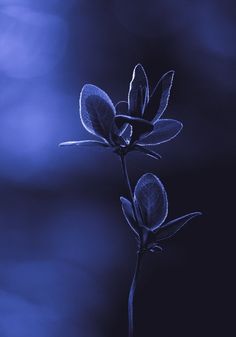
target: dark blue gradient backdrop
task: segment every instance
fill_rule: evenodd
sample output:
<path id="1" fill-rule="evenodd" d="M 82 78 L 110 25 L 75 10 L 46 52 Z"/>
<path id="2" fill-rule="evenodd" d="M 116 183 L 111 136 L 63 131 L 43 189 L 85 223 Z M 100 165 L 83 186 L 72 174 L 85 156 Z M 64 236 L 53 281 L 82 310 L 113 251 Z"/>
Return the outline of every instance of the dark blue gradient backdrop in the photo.
<path id="1" fill-rule="evenodd" d="M 233 1 L 207 0 L 203 1 L 165 0 L 158 1 L 90 0 L 1 0 L 0 5 L 0 255 L 0 337 L 119 337 L 127 335 L 127 297 L 135 260 L 135 244 L 133 236 L 123 218 L 119 201 L 119 195 L 127 196 L 118 159 L 114 154 L 90 149 L 58 148 L 58 142 L 92 138 L 80 124 L 78 113 L 78 97 L 83 84 L 92 83 L 104 89 L 115 102 L 126 99 L 133 68 L 138 61 L 145 67 L 152 87 L 164 72 L 174 69 L 176 73 L 170 101 L 165 117 L 183 121 L 184 129 L 174 141 L 161 145 L 158 151 L 164 158 L 159 162 L 135 153 L 129 156 L 128 165 L 133 186 L 143 173 L 152 172 L 160 177 L 169 195 L 170 219 L 199 209 L 204 214 L 187 225 L 176 237 L 165 244 L 163 253 L 147 256 L 138 287 L 135 310 L 136 326 L 136 337 L 154 336 L 169 337 L 175 336 L 188 337 L 217 335 L 230 336 L 231 311 L 230 307 L 233 285 L 234 224 L 233 219 L 234 198 L 229 196 L 235 173 L 235 134 L 236 46 L 235 42 L 236 28 Z"/>

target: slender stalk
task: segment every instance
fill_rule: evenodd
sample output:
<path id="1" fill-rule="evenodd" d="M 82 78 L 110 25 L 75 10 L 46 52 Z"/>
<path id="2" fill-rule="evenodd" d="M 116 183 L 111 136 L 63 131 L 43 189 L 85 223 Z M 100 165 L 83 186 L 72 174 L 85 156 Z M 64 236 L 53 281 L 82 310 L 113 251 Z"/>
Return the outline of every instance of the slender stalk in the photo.
<path id="1" fill-rule="evenodd" d="M 127 168 L 125 157 L 125 155 L 121 154 L 123 155 L 120 155 L 121 162 L 122 164 L 122 168 L 125 180 L 126 180 L 126 183 L 129 191 L 131 202 L 133 202 L 133 194 L 130 181 Z"/>
<path id="2" fill-rule="evenodd" d="M 128 173 L 126 162 L 125 155 L 120 155 L 120 156 L 122 167 L 123 172 L 127 187 L 128 187 L 129 195 L 133 210 L 134 216 L 137 222 L 138 221 L 137 216 L 137 215 L 134 203 L 134 198 Z"/>
<path id="3" fill-rule="evenodd" d="M 137 282 L 141 265 L 141 264 L 143 253 L 140 251 L 137 252 L 137 257 L 135 270 L 133 278 L 130 289 L 128 300 L 128 335 L 129 337 L 133 337 L 134 335 L 134 298 Z"/>
<path id="4" fill-rule="evenodd" d="M 129 337 L 133 337 L 134 335 L 134 299 L 137 282 L 140 270 L 143 253 L 140 249 L 137 253 L 137 257 L 135 269 L 130 289 L 129 293 L 128 302 L 128 335 Z M 125 155 L 121 155 L 120 158 L 121 158 L 122 168 L 124 176 L 128 189 L 130 198 L 132 205 L 133 210 L 136 221 L 137 221 L 137 215 L 134 203 L 134 198 L 128 173 L 125 157 Z"/>

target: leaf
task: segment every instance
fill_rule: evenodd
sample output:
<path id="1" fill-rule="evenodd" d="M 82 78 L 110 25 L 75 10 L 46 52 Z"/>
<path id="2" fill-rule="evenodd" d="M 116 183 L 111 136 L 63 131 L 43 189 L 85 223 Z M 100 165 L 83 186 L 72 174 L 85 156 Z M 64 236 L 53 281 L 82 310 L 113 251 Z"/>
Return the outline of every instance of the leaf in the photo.
<path id="1" fill-rule="evenodd" d="M 59 144 L 60 147 L 67 146 L 75 146 L 90 147 L 94 147 L 92 146 L 99 147 L 109 147 L 109 144 L 107 143 L 94 140 L 83 140 L 81 141 L 71 141 L 63 142 Z"/>
<path id="2" fill-rule="evenodd" d="M 137 143 L 140 145 L 150 145 L 148 146 L 156 145 L 169 141 L 177 136 L 183 127 L 182 123 L 176 120 L 170 119 L 160 119 L 154 124 L 154 128 L 152 132 L 145 137 L 145 136 Z"/>
<path id="3" fill-rule="evenodd" d="M 149 99 L 149 89 L 148 80 L 144 69 L 141 64 L 137 64 L 134 69 L 133 72 L 132 80 L 131 80 L 129 88 L 128 101 L 129 114 L 135 117 L 140 117 L 143 115 L 144 109 Z"/>
<path id="4" fill-rule="evenodd" d="M 128 124 L 127 125 L 122 133 L 123 140 L 124 138 L 127 144 L 128 142 L 129 144 L 132 134 L 132 126 Z"/>
<path id="5" fill-rule="evenodd" d="M 155 159 L 161 159 L 161 156 L 157 153 L 142 146 L 136 144 L 133 148 L 133 150 L 141 152 Z"/>
<path id="6" fill-rule="evenodd" d="M 157 84 L 153 91 L 145 110 L 144 113 L 143 117 L 148 120 L 153 122 L 154 123 L 160 118 L 166 109 L 168 104 L 171 89 L 173 81 L 174 73 L 174 71 L 169 71 L 163 75 Z"/>
<path id="7" fill-rule="evenodd" d="M 129 111 L 128 110 L 128 103 L 125 101 L 119 101 L 115 106 L 116 111 L 116 115 L 128 115 Z M 116 130 L 114 124 L 113 126 L 113 130 L 111 131 L 120 136 L 121 136 L 127 128 L 128 124 L 126 123 L 127 124 L 123 124 L 119 129 L 117 126 Z"/>
<path id="8" fill-rule="evenodd" d="M 134 142 L 139 139 L 141 135 L 152 132 L 153 128 L 153 124 L 151 122 L 147 121 L 142 118 L 128 116 L 122 115 L 118 115 L 114 117 L 118 128 L 120 129 L 123 125 L 128 123 L 129 124 L 132 126 L 132 137 L 131 142 Z"/>
<path id="9" fill-rule="evenodd" d="M 125 139 L 121 136 L 123 133 L 127 125 L 126 126 L 124 125 L 120 128 L 118 128 L 115 122 L 115 120 L 113 120 L 112 127 L 111 125 L 109 140 L 110 138 L 110 144 L 113 145 L 126 145 Z"/>
<path id="10" fill-rule="evenodd" d="M 131 202 L 127 199 L 123 197 L 120 197 L 121 204 L 123 213 L 124 215 L 126 220 L 131 228 L 134 232 L 137 237 L 139 237 L 139 227 L 136 222 L 132 206 Z"/>
<path id="11" fill-rule="evenodd" d="M 197 216 L 202 215 L 202 213 L 200 212 L 194 212 L 189 214 L 188 214 L 171 221 L 163 225 L 159 228 L 157 230 L 155 233 L 155 237 L 156 241 L 167 239 L 175 235 L 186 223 L 192 219 Z"/>
<path id="12" fill-rule="evenodd" d="M 153 230 L 157 229 L 163 223 L 166 218 L 168 211 L 168 202 L 166 192 L 160 180 L 154 175 L 150 173 L 146 173 L 141 177 L 136 185 L 134 192 L 135 203 L 138 204 L 138 207 L 141 213 L 141 216 L 143 221 L 143 225 Z"/>
<path id="13" fill-rule="evenodd" d="M 115 112 L 115 108 L 112 102 L 109 97 L 104 91 L 99 88 L 95 86 L 90 84 L 86 84 L 82 89 L 80 96 L 80 117 L 83 125 L 88 132 L 95 135 L 103 138 L 109 141 L 109 136 L 112 123 L 114 118 Z"/>
<path id="14" fill-rule="evenodd" d="M 127 123 L 131 125 L 132 125 L 132 127 L 141 129 L 142 132 L 151 132 L 153 129 L 153 124 L 150 122 L 142 118 L 137 117 L 133 117 L 124 115 L 116 115 L 115 118 L 116 123 L 118 127 L 120 127 L 124 124 Z"/>

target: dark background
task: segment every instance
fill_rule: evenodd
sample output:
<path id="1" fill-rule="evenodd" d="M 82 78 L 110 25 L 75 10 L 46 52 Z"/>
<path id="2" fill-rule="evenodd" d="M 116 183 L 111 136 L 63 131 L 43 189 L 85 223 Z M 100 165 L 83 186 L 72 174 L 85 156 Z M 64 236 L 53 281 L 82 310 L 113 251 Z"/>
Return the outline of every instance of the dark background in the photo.
<path id="1" fill-rule="evenodd" d="M 23 0 L 1 0 L 0 5 L 0 191 L 0 337 L 99 337 L 127 335 L 127 297 L 135 260 L 135 241 L 121 213 L 119 196 L 127 193 L 122 177 L 120 163 L 114 154 L 99 151 L 56 147 L 60 141 L 92 138 L 83 128 L 78 117 L 78 97 L 83 84 L 92 83 L 104 89 L 115 102 L 126 99 L 133 68 L 139 61 L 145 67 L 152 87 L 164 72 L 174 68 L 176 74 L 169 106 L 164 116 L 182 121 L 185 127 L 176 140 L 159 146 L 158 151 L 164 158 L 159 162 L 138 154 L 130 154 L 128 165 L 133 186 L 143 173 L 152 172 L 158 175 L 165 185 L 169 198 L 169 219 L 194 211 L 202 210 L 203 216 L 195 219 L 173 238 L 164 244 L 164 252 L 146 257 L 138 287 L 135 310 L 136 337 L 153 336 L 206 336 L 211 335 L 232 336 L 235 256 L 234 251 L 234 235 L 235 191 L 233 187 L 235 171 L 235 149 L 236 27 L 234 1 L 201 0 L 195 1 L 173 0 L 153 1 Z"/>

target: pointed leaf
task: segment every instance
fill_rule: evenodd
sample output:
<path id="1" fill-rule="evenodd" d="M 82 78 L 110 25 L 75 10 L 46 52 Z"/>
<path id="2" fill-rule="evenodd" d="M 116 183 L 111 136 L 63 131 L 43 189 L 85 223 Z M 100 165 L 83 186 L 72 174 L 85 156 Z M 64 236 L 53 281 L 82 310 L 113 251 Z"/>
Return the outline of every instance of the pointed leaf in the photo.
<path id="1" fill-rule="evenodd" d="M 135 188 L 134 193 L 135 202 L 138 204 L 141 214 L 144 226 L 145 226 L 153 230 L 157 229 L 163 223 L 166 218 L 168 211 L 168 202 L 166 192 L 160 180 L 154 175 L 150 173 L 146 173 L 139 180 Z"/>
<path id="2" fill-rule="evenodd" d="M 136 222 L 132 206 L 131 202 L 127 199 L 123 197 L 120 197 L 121 204 L 123 213 L 126 219 L 126 220 L 133 231 L 134 231 L 135 235 L 139 237 L 139 227 Z"/>
<path id="3" fill-rule="evenodd" d="M 157 153 L 153 151 L 142 146 L 136 144 L 133 148 L 133 150 L 141 152 L 155 159 L 161 159 L 161 156 Z"/>
<path id="4" fill-rule="evenodd" d="M 118 127 L 120 127 L 124 124 L 127 123 L 133 126 L 133 127 L 142 129 L 142 131 L 149 132 L 151 132 L 153 129 L 153 124 L 150 122 L 142 118 L 137 117 L 133 117 L 125 115 L 116 115 L 115 118 L 116 123 Z"/>
<path id="5" fill-rule="evenodd" d="M 155 123 L 162 115 L 166 109 L 168 104 L 171 89 L 173 81 L 174 73 L 174 71 L 170 71 L 166 73 L 165 73 L 159 81 L 154 89 L 150 98 L 147 106 L 144 112 L 144 118 Z"/>
<path id="6" fill-rule="evenodd" d="M 155 234 L 156 234 L 156 240 L 157 242 L 161 240 L 167 239 L 175 235 L 186 223 L 192 219 L 197 216 L 202 215 L 202 213 L 200 212 L 194 212 L 189 214 L 188 214 L 171 221 L 163 225 L 159 228 L 157 230 Z"/>
<path id="7" fill-rule="evenodd" d="M 128 115 L 129 111 L 128 110 L 128 103 L 125 101 L 121 101 L 117 103 L 115 107 L 116 111 L 116 115 Z M 120 127 L 121 128 L 116 127 L 116 131 L 115 128 L 115 126 L 113 126 L 113 131 L 114 129 L 117 135 L 121 136 L 127 128 L 128 126 L 127 122 Z"/>
<path id="8" fill-rule="evenodd" d="M 130 143 L 130 141 L 132 134 L 132 126 L 128 124 L 127 125 L 121 135 L 122 135 L 122 137 L 125 141 L 126 143 Z"/>
<path id="9" fill-rule="evenodd" d="M 134 142 L 139 139 L 141 135 L 148 134 L 153 130 L 153 124 L 148 121 L 147 121 L 142 118 L 128 116 L 122 115 L 117 115 L 116 117 L 115 115 L 115 120 L 118 127 L 119 128 L 121 128 L 123 125 L 128 123 L 129 124 L 132 126 L 132 137 L 131 142 Z"/>
<path id="10" fill-rule="evenodd" d="M 140 117 L 143 115 L 144 109 L 149 99 L 149 89 L 148 80 L 144 69 L 141 64 L 137 64 L 134 69 L 132 79 L 130 83 L 128 98 L 128 102 L 129 114 L 135 117 Z"/>
<path id="11" fill-rule="evenodd" d="M 109 97 L 104 91 L 99 88 L 95 86 L 90 84 L 86 84 L 82 89 L 80 96 L 80 116 L 82 123 L 86 130 L 92 134 L 96 135 L 105 139 L 109 141 L 109 136 L 112 123 L 114 118 L 115 112 L 115 108 L 112 102 Z"/>
<path id="12" fill-rule="evenodd" d="M 63 142 L 59 144 L 60 147 L 67 146 L 74 146 L 91 147 L 109 147 L 109 144 L 104 142 L 93 140 L 84 140 L 80 141 L 71 141 Z"/>
<path id="13" fill-rule="evenodd" d="M 127 126 L 127 124 L 122 126 L 119 129 L 114 118 L 110 131 L 110 135 L 109 137 L 111 146 L 112 145 L 125 145 L 126 143 L 124 139 L 121 135 L 122 135 L 124 131 Z"/>
<path id="14" fill-rule="evenodd" d="M 154 124 L 154 128 L 152 132 L 145 137 L 144 135 L 137 144 L 142 145 L 148 145 L 153 146 L 151 145 L 156 145 L 169 141 L 177 136 L 181 130 L 183 126 L 184 125 L 180 122 L 176 120 L 170 119 L 160 119 Z"/>

